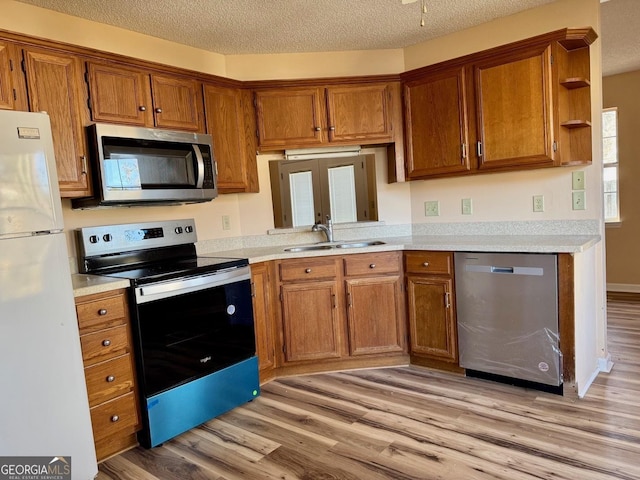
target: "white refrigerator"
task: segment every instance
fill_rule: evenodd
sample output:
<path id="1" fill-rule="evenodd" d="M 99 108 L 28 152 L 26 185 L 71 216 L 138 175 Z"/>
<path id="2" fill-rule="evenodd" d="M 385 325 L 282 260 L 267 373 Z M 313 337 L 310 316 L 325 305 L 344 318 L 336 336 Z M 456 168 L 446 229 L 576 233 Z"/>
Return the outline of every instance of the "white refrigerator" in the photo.
<path id="1" fill-rule="evenodd" d="M 0 110 L 0 456 L 49 457 L 55 462 L 71 460 L 71 478 L 81 480 L 92 479 L 98 474 L 68 258 L 49 118 L 47 114 Z"/>

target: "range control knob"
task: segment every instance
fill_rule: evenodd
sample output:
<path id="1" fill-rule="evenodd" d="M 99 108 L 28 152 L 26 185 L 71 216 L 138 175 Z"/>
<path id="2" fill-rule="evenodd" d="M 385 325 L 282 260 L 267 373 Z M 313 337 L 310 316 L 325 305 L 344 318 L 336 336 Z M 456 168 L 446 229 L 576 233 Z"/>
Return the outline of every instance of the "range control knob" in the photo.
<path id="1" fill-rule="evenodd" d="M 181 227 L 176 227 L 175 229 L 175 233 L 178 234 L 182 234 L 183 232 L 183 228 Z"/>
<path id="2" fill-rule="evenodd" d="M 185 227 L 185 232 L 188 233 L 192 233 L 193 231 L 193 227 L 189 225 Z"/>
<path id="3" fill-rule="evenodd" d="M 112 239 L 112 235 L 110 234 L 107 234 L 103 235 L 103 240 L 106 242 L 110 242 Z"/>
<path id="4" fill-rule="evenodd" d="M 93 244 L 100 242 L 98 236 L 94 235 L 91 235 L 89 238 L 89 242 Z"/>

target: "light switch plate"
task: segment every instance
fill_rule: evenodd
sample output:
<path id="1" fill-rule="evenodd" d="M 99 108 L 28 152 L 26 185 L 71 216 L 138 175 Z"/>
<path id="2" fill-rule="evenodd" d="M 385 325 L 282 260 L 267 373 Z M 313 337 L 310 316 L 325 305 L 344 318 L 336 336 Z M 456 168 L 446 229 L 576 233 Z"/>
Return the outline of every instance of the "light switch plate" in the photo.
<path id="1" fill-rule="evenodd" d="M 425 216 L 438 216 L 440 215 L 439 206 L 439 201 L 425 201 L 424 206 L 425 204 Z"/>
<path id="2" fill-rule="evenodd" d="M 584 171 L 575 171 L 573 172 L 572 173 L 572 190 L 584 190 L 585 188 L 585 182 Z"/>
<path id="3" fill-rule="evenodd" d="M 534 195 L 533 198 L 533 212 L 544 212 L 544 196 L 542 195 Z"/>
<path id="4" fill-rule="evenodd" d="M 572 206 L 573 210 L 586 210 L 586 201 L 585 190 L 580 191 L 576 191 L 572 192 Z"/>
<path id="5" fill-rule="evenodd" d="M 222 226 L 223 230 L 230 230 L 231 228 L 229 215 L 223 215 L 222 218 Z"/>
<path id="6" fill-rule="evenodd" d="M 463 216 L 464 215 L 471 215 L 473 212 L 472 203 L 472 199 L 470 198 L 463 198 L 461 202 L 461 207 Z"/>

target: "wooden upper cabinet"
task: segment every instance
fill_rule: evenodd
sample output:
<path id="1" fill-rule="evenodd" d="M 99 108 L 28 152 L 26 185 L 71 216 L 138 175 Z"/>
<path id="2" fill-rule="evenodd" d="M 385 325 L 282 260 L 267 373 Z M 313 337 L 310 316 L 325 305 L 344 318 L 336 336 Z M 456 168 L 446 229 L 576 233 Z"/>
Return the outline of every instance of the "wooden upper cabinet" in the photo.
<path id="1" fill-rule="evenodd" d="M 84 88 L 82 62 L 78 56 L 29 47 L 23 49 L 24 63 L 29 101 L 30 111 L 45 111 L 49 115 L 52 129 L 54 150 L 61 196 L 68 197 L 87 196 L 90 192 L 90 183 L 88 178 L 84 127 L 86 120 L 86 95 Z"/>
<path id="2" fill-rule="evenodd" d="M 87 62 L 87 68 L 92 119 L 97 122 L 121 123 L 129 125 L 204 132 L 203 100 L 200 82 L 194 79 L 152 74 L 132 67 L 116 66 L 95 62 Z"/>
<path id="3" fill-rule="evenodd" d="M 360 86 L 339 86 L 326 88 L 327 118 L 328 140 L 332 142 L 368 140 L 366 141 L 377 140 L 392 141 L 392 126 L 389 109 L 389 102 L 390 92 L 388 84 L 375 84 Z"/>
<path id="4" fill-rule="evenodd" d="M 149 76 L 137 70 L 91 62 L 87 62 L 87 68 L 90 96 L 91 115 L 93 120 L 97 122 L 112 122 L 138 126 L 144 126 L 153 125 L 153 116 L 149 80 Z"/>
<path id="5" fill-rule="evenodd" d="M 433 73 L 423 78 L 406 83 L 404 87 L 405 113 L 405 126 L 407 133 L 407 176 L 411 179 L 444 174 L 461 173 L 469 171 L 471 167 L 468 151 L 468 126 L 467 99 L 464 67 L 458 67 Z"/>
<path id="6" fill-rule="evenodd" d="M 473 67 L 476 99 L 476 124 L 478 169 L 486 169 L 534 165 L 538 166 L 553 165 L 554 161 L 552 117 L 551 76 L 551 44 L 475 63 Z"/>
<path id="7" fill-rule="evenodd" d="M 400 113 L 400 101 L 393 102 L 391 97 L 400 93 L 389 83 L 375 83 L 314 87 L 287 87 L 255 90 L 255 98 L 259 148 L 266 150 L 326 146 L 331 144 L 342 145 L 369 143 L 387 143 L 395 141 L 393 123 L 394 116 L 392 110 L 396 106 Z"/>
<path id="8" fill-rule="evenodd" d="M 19 110 L 27 110 L 28 108 L 26 89 L 23 78 L 21 78 L 19 48 L 11 42 L 0 41 L 0 109 Z"/>
<path id="9" fill-rule="evenodd" d="M 251 142 L 255 137 L 254 129 L 247 128 L 247 122 L 251 122 L 250 116 L 245 115 L 246 103 L 251 104 L 251 94 L 241 89 L 204 84 L 204 100 L 207 131 L 213 138 L 214 157 L 217 167 L 218 193 L 251 192 L 258 192 L 257 165 L 255 142 Z"/>
<path id="10" fill-rule="evenodd" d="M 202 83 L 193 79 L 151 74 L 152 95 L 154 110 L 155 126 L 162 128 L 204 132 L 202 107 L 203 103 L 202 94 Z"/>
<path id="11" fill-rule="evenodd" d="M 255 101 L 259 146 L 266 149 L 279 149 L 319 145 L 325 141 L 324 128 L 325 123 L 324 119 L 325 115 L 321 88 L 292 88 L 261 90 L 255 91 Z"/>

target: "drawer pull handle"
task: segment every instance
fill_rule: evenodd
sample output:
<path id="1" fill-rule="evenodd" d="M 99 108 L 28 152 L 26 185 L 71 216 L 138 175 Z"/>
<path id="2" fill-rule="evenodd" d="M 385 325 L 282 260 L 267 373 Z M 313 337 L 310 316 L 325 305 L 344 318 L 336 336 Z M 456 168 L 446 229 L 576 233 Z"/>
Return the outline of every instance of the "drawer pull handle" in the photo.
<path id="1" fill-rule="evenodd" d="M 424 267 L 428 267 L 429 266 L 429 262 L 424 262 L 423 265 Z"/>
<path id="2" fill-rule="evenodd" d="M 312 269 L 311 271 L 311 268 L 306 268 L 305 271 L 306 274 L 311 273 Z"/>
<path id="3" fill-rule="evenodd" d="M 102 341 L 102 345 L 105 347 L 107 347 L 111 345 L 111 341 L 108 339 L 106 339 Z"/>
<path id="4" fill-rule="evenodd" d="M 110 420 L 111 420 L 111 422 L 115 423 L 115 422 L 119 421 L 119 416 L 117 415 L 113 415 Z"/>
<path id="5" fill-rule="evenodd" d="M 115 376 L 111 375 L 110 375 L 106 377 L 106 381 L 109 383 L 113 382 L 115 380 Z"/>
<path id="6" fill-rule="evenodd" d="M 109 310 L 102 308 L 98 310 L 98 315 L 103 316 L 107 314 Z"/>
<path id="7" fill-rule="evenodd" d="M 373 264 L 373 263 L 369 265 L 369 268 L 374 269 L 376 266 L 376 264 Z"/>

